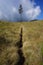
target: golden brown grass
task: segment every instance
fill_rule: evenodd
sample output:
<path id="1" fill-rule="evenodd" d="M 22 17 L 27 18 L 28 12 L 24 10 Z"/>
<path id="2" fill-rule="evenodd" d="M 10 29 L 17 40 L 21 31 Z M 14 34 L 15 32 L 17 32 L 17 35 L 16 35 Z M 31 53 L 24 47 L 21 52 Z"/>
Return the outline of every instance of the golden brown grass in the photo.
<path id="1" fill-rule="evenodd" d="M 18 51 L 18 47 L 16 45 L 17 42 L 20 40 L 20 30 L 21 30 L 21 27 L 23 28 L 23 37 L 22 38 L 23 38 L 23 47 L 22 47 L 22 50 L 25 58 L 25 63 L 24 63 L 25 65 L 43 65 L 43 21 L 34 21 L 34 22 L 0 22 L 0 65 L 8 65 L 8 63 L 9 63 L 9 65 L 15 65 L 17 62 L 19 58 L 19 56 L 17 52 Z M 2 41 L 1 40 L 2 39 Z M 9 63 L 10 62 L 10 63 Z"/>

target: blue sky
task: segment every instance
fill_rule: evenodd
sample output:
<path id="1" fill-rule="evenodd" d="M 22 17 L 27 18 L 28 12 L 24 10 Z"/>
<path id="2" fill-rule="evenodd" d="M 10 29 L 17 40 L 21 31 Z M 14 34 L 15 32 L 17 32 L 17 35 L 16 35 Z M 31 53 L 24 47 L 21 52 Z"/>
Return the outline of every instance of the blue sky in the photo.
<path id="1" fill-rule="evenodd" d="M 8 20 L 13 21 L 17 21 L 18 20 L 19 22 L 20 18 L 20 15 L 18 11 L 19 5 L 22 4 L 23 10 L 22 19 L 24 20 L 28 20 L 39 19 L 39 20 L 43 19 L 43 0 L 0 0 L 0 20 L 6 20 L 10 21 Z"/>
<path id="2" fill-rule="evenodd" d="M 43 0 L 35 0 L 36 4 L 40 6 L 41 10 L 41 14 L 37 17 L 38 19 L 43 20 Z"/>

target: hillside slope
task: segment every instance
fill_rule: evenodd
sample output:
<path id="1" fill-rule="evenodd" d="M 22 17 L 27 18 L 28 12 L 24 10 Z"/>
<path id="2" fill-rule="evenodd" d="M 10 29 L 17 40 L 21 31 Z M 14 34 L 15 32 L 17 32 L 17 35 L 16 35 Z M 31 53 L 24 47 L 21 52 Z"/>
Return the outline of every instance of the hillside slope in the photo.
<path id="1" fill-rule="evenodd" d="M 0 22 L 0 65 L 17 65 L 19 58 L 20 57 L 18 53 L 19 48 L 18 47 L 20 43 L 20 39 L 21 29 L 21 27 L 23 32 L 22 33 L 22 48 L 19 49 L 21 49 L 24 56 L 25 60 L 23 65 L 43 65 L 43 21 L 35 21 L 33 22 Z M 21 63 L 21 65 L 22 65 L 22 64 Z"/>

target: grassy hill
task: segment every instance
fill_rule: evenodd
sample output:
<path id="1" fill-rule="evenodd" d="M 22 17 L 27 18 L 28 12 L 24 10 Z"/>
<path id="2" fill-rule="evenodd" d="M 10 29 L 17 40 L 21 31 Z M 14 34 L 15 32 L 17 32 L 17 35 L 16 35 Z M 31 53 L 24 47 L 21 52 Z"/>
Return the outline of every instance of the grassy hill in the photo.
<path id="1" fill-rule="evenodd" d="M 22 65 L 43 65 L 43 21 L 35 21 L 33 22 L 0 22 L 0 65 L 17 65 L 17 63 L 19 59 L 18 48 L 19 50 L 18 46 L 20 41 L 20 37 L 21 29 L 21 27 L 23 31 L 22 36 L 22 48 L 21 49 L 23 54 L 25 58 L 24 64 Z"/>

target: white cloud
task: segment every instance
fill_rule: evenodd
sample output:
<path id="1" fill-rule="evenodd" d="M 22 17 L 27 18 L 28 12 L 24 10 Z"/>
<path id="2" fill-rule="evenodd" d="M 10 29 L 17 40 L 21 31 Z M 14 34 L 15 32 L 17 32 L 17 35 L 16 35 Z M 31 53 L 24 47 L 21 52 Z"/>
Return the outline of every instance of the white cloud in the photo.
<path id="1" fill-rule="evenodd" d="M 0 10 L 0 16 L 2 16 L 2 12 Z"/>
<path id="2" fill-rule="evenodd" d="M 17 12 L 16 8 L 14 7 L 12 7 L 12 10 L 14 13 Z"/>
<path id="3" fill-rule="evenodd" d="M 37 16 L 39 16 L 41 12 L 41 10 L 40 6 L 37 6 L 35 2 L 30 0 L 22 0 L 22 3 L 24 7 L 26 7 L 24 10 L 25 12 L 25 16 L 29 19 L 31 20 L 37 18 Z M 26 9 L 27 10 L 25 10 L 25 9 Z"/>
<path id="4" fill-rule="evenodd" d="M 31 19 L 35 19 L 41 12 L 41 10 L 39 6 L 35 6 L 37 7 L 31 9 L 27 11 L 26 12 L 27 17 Z"/>
<path id="5" fill-rule="evenodd" d="M 37 16 L 39 16 L 41 12 L 41 10 L 40 5 L 35 5 L 37 4 L 33 1 L 35 0 L 30 1 L 32 0 L 0 0 L 0 19 L 3 18 L 1 19 L 6 18 L 7 20 L 16 21 L 14 20 L 19 20 L 20 18 L 18 11 L 18 7 L 21 3 L 23 7 L 23 18 L 22 16 L 23 20 L 27 20 L 25 19 L 30 20 L 37 18 Z M 2 11 L 2 12 L 1 13 L 1 11 Z"/>
<path id="6" fill-rule="evenodd" d="M 0 10 L 0 19 L 2 19 L 3 15 L 3 14 Z"/>
<path id="7" fill-rule="evenodd" d="M 41 9 L 39 5 L 37 6 L 35 2 L 34 1 L 34 0 L 33 1 L 29 0 L 20 0 L 21 5 L 22 3 L 24 13 L 23 14 L 23 19 L 25 19 L 25 17 L 29 20 L 31 20 L 37 18 L 37 16 L 39 16 L 41 12 Z M 19 8 L 15 7 L 12 7 L 12 11 L 14 14 L 15 15 L 18 17 L 19 15 L 18 14 L 18 10 L 17 9 Z M 19 6 L 19 3 L 18 4 Z M 12 14 L 12 16 L 13 16 L 13 15 Z"/>

